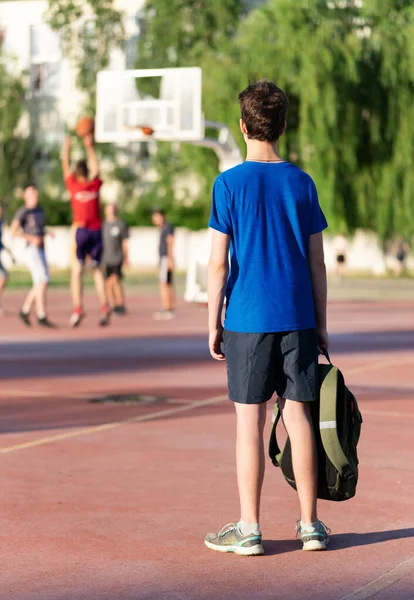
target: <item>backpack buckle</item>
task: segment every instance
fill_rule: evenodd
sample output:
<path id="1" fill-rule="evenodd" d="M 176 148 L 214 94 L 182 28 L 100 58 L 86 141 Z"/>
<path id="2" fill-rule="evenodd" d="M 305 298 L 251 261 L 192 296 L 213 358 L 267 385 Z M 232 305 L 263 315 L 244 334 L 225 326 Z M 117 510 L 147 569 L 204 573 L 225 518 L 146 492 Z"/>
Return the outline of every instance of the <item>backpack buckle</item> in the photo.
<path id="1" fill-rule="evenodd" d="M 342 472 L 342 476 L 345 480 L 349 480 L 356 476 L 355 475 L 350 468 L 350 467 L 351 466 L 347 465 L 343 468 Z"/>

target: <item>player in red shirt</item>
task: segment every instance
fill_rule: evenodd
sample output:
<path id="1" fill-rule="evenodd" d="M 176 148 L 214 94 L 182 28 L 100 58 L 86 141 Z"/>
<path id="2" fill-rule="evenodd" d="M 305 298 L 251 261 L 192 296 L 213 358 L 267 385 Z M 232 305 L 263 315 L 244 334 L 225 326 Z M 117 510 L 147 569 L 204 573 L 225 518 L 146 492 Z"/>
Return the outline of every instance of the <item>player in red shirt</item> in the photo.
<path id="1" fill-rule="evenodd" d="M 110 312 L 106 296 L 104 278 L 100 266 L 103 249 L 101 230 L 101 224 L 100 189 L 103 183 L 99 176 L 99 165 L 93 143 L 93 135 L 89 134 L 83 138 L 87 159 L 78 161 L 73 173 L 70 167 L 70 150 L 71 138 L 67 136 L 64 143 L 62 155 L 62 166 L 66 186 L 71 196 L 71 203 L 73 215 L 73 224 L 75 228 L 76 258 L 72 263 L 71 280 L 71 290 L 74 309 L 70 319 L 71 327 L 78 327 L 83 317 L 83 274 L 86 257 L 90 257 L 94 273 L 94 280 L 101 307 L 100 327 L 108 325 Z"/>

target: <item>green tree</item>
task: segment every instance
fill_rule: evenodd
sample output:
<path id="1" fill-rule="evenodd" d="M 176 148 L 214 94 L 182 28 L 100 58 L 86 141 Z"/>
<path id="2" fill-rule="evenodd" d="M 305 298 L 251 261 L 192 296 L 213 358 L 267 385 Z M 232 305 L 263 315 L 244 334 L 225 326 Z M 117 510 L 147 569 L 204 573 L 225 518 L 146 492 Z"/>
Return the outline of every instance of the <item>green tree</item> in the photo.
<path id="1" fill-rule="evenodd" d="M 331 231 L 361 227 L 377 231 L 383 240 L 399 232 L 410 238 L 414 233 L 414 175 L 411 165 L 414 147 L 414 6 L 410 0 L 363 1 L 316 0 L 312 3 L 293 0 L 269 0 L 247 14 L 242 2 L 209 3 L 209 10 L 201 3 L 186 1 L 176 3 L 147 1 L 139 58 L 139 67 L 200 65 L 203 69 L 203 109 L 208 119 L 225 122 L 242 145 L 238 127 L 239 111 L 236 94 L 250 82 L 266 77 L 275 81 L 287 92 L 290 103 L 287 132 L 280 144 L 283 155 L 309 172 L 317 183 L 322 204 L 330 223 Z M 179 156 L 182 171 L 195 171 L 205 181 L 195 199 L 201 205 L 209 203 L 209 191 L 216 169 L 211 153 L 201 157 L 200 151 L 182 144 Z M 218 30 L 210 35 L 207 28 L 212 22 Z M 221 11 L 220 25 L 211 16 Z"/>
<path id="2" fill-rule="evenodd" d="M 142 30 L 139 41 L 137 67 L 142 68 L 201 66 L 203 70 L 203 98 L 206 98 L 205 107 L 214 92 L 210 75 L 214 69 L 215 62 L 224 55 L 229 56 L 233 38 L 238 28 L 240 19 L 247 13 L 245 2 L 240 0 L 180 0 L 173 2 L 166 0 L 147 0 L 142 15 Z M 158 180 L 143 197 L 140 208 L 148 213 L 148 207 L 156 205 L 161 206 L 168 210 L 170 218 L 180 225 L 186 225 L 196 229 L 205 226 L 208 216 L 212 182 L 218 171 L 218 160 L 211 150 L 183 143 L 178 150 L 169 144 L 158 144 L 158 154 L 152 159 L 152 164 L 159 176 Z M 184 193 L 178 182 L 188 179 L 193 181 L 194 185 Z M 213 118 L 210 113 L 206 112 L 207 119 Z"/>
<path id="3" fill-rule="evenodd" d="M 414 179 L 411 167 L 414 139 L 413 109 L 414 103 L 414 7 L 409 0 L 390 0 L 382 4 L 369 0 L 357 7 L 355 3 L 331 2 L 297 3 L 291 0 L 271 0 L 267 5 L 253 12 L 240 28 L 232 58 L 237 58 L 241 72 L 253 80 L 264 76 L 275 80 L 287 91 L 291 104 L 288 123 L 289 129 L 281 147 L 289 157 L 311 173 L 317 183 L 323 205 L 333 230 L 346 227 L 349 231 L 359 227 L 374 229 L 384 239 L 396 232 L 410 236 L 414 233 L 413 210 Z M 224 95 L 232 92 L 222 87 Z"/>
<path id="4" fill-rule="evenodd" d="M 124 43 L 124 31 L 122 13 L 114 8 L 114 0 L 49 0 L 46 19 L 50 27 L 60 35 L 65 55 L 73 61 L 77 69 L 77 85 L 87 96 L 87 110 L 93 113 L 94 109 L 96 86 L 96 74 L 108 66 L 111 50 Z"/>
<path id="5" fill-rule="evenodd" d="M 24 109 L 24 102 L 25 92 L 22 77 L 16 74 L 12 60 L 0 53 L 0 202 L 8 207 L 13 197 L 16 188 L 23 185 L 25 181 L 33 175 L 35 155 L 33 149 L 33 140 L 18 133 L 18 125 Z"/>

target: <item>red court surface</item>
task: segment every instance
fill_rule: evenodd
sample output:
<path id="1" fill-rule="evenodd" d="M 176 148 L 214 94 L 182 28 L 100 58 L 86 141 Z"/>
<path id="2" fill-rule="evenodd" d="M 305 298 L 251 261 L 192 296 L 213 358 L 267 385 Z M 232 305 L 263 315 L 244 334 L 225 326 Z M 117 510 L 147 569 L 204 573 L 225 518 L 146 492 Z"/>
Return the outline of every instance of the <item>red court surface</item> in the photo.
<path id="1" fill-rule="evenodd" d="M 235 424 L 232 404 L 226 399 L 225 366 L 210 361 L 206 346 L 206 309 L 181 304 L 177 320 L 161 323 L 151 320 L 154 300 L 149 297 L 132 299 L 128 317 L 115 319 L 109 329 L 99 331 L 93 297 L 88 295 L 88 317 L 81 329 L 72 332 L 65 324 L 71 307 L 65 291 L 53 291 L 50 314 L 62 327 L 56 331 L 28 330 L 11 314 L 0 320 L 0 499 L 1 503 L 0 600 L 143 600 L 300 599 L 339 600 L 348 599 L 405 600 L 414 599 L 414 301 L 334 302 L 329 306 L 333 356 L 358 398 L 365 418 L 360 446 L 361 478 L 356 499 L 340 504 L 324 502 L 320 505 L 321 518 L 333 531 L 331 547 L 327 553 L 303 553 L 293 531 L 298 513 L 297 497 L 269 462 L 263 496 L 262 526 L 266 556 L 248 558 L 211 552 L 203 546 L 203 536 L 239 518 L 234 463 Z M 121 393 L 153 396 L 138 405 L 90 403 L 96 397 Z M 22 296 L 10 291 L 5 303 L 9 313 L 17 309 Z"/>

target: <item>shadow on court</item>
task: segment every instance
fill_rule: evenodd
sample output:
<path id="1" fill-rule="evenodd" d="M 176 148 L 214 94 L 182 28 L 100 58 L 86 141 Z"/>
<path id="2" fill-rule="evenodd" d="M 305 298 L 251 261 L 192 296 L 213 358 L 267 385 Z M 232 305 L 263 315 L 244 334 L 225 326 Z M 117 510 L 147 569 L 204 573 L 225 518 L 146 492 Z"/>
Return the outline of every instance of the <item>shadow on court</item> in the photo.
<path id="1" fill-rule="evenodd" d="M 206 335 L 176 335 L 160 337 L 125 337 L 102 339 L 72 340 L 28 341 L 5 343 L 0 343 L 0 376 L 2 380 L 88 375 L 129 372 L 144 370 L 156 370 L 172 366 L 201 364 L 206 361 L 210 361 Z M 331 335 L 332 353 L 336 355 L 369 352 L 379 352 L 390 353 L 394 351 L 414 350 L 414 330 L 398 331 L 353 332 Z"/>
<path id="2" fill-rule="evenodd" d="M 329 552 L 342 550 L 350 548 L 379 544 L 394 540 L 399 540 L 403 539 L 414 538 L 414 528 L 403 529 L 364 533 L 331 534 L 330 539 Z M 298 551 L 301 546 L 299 540 L 265 540 L 263 542 L 267 555 L 273 556 L 290 552 Z"/>

